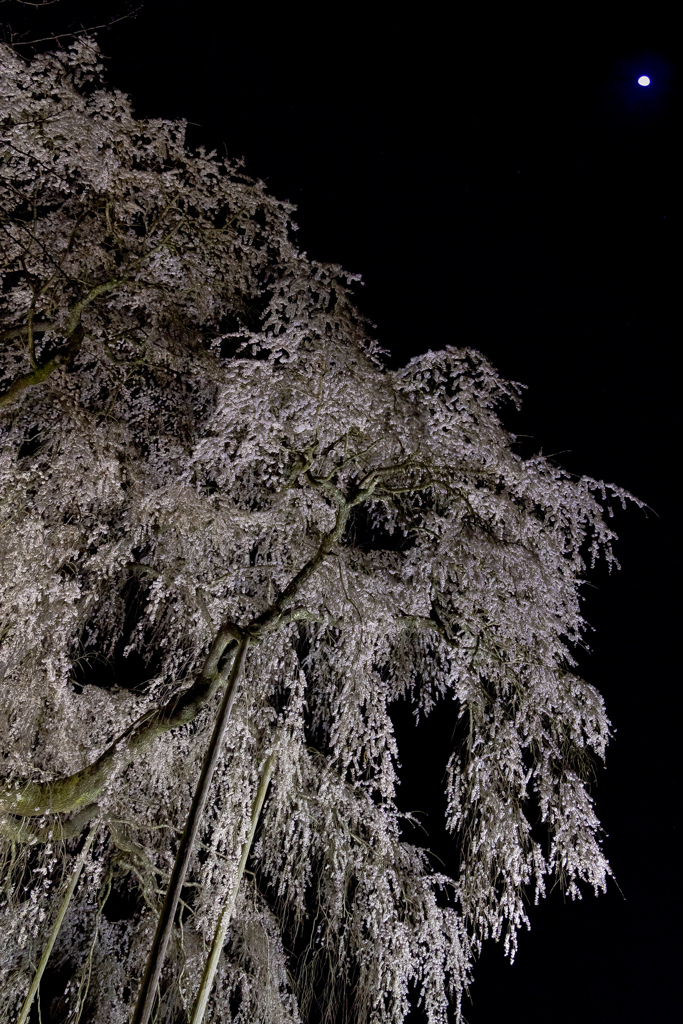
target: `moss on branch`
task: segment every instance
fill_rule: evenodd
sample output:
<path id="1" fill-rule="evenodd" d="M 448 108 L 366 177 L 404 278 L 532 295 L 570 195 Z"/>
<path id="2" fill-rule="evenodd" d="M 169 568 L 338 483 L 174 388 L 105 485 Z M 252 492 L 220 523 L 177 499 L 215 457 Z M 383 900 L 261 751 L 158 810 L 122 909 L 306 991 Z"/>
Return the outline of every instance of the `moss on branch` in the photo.
<path id="1" fill-rule="evenodd" d="M 100 813 L 97 803 L 84 808 L 66 822 L 59 819 L 40 825 L 34 825 L 29 819 L 10 815 L 4 815 L 0 817 L 0 833 L 14 842 L 25 844 L 46 843 L 53 840 L 58 841 L 63 841 L 80 836 L 87 824 Z"/>

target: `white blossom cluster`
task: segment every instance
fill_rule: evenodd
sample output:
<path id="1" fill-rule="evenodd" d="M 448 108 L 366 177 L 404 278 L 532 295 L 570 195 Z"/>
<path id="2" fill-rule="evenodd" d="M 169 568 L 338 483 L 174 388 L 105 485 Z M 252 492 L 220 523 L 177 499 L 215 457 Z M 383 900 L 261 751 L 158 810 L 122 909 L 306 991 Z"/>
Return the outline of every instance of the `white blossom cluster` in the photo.
<path id="1" fill-rule="evenodd" d="M 49 1010 L 51 1021 L 127 1022 L 216 710 L 217 693 L 207 691 L 180 725 L 150 733 L 155 716 L 192 692 L 220 629 L 249 631 L 254 636 L 162 982 L 160 1020 L 186 1020 L 218 916 L 233 884 L 264 759 L 274 753 L 276 766 L 209 1003 L 211 1021 L 402 1023 L 415 991 L 432 1024 L 460 1018 L 460 1000 L 482 940 L 502 938 L 513 956 L 529 887 L 542 896 L 547 877 L 559 878 L 573 897 L 582 881 L 601 891 L 610 872 L 587 785 L 593 757 L 603 758 L 610 728 L 599 692 L 576 676 L 572 652 L 583 633 L 579 587 L 596 556 L 613 559 L 604 505 L 630 495 L 587 478 L 575 480 L 540 456 L 523 461 L 497 417 L 500 404 L 519 397 L 478 352 L 446 346 L 390 373 L 349 295 L 354 276 L 311 260 L 295 247 L 291 208 L 215 153 L 187 151 L 182 123 L 134 120 L 127 97 L 103 87 L 97 47 L 86 38 L 66 50 L 25 61 L 7 47 L 0 48 L 0 235 L 2 303 L 0 326 L 0 862 L 3 868 L 0 986 L 10 1016 L 23 999 L 80 841 L 76 824 L 92 804 L 98 836 L 48 966 L 64 989 Z M 456 701 L 462 727 L 447 761 L 448 824 L 458 842 L 460 873 L 451 880 L 433 870 L 427 854 L 404 840 L 397 800 L 399 757 L 390 712 L 403 699 L 425 715 L 443 700 Z M 120 667 L 135 655 L 145 667 L 143 680 Z M 112 914 L 112 892 L 128 899 L 126 914 Z M 546 829 L 546 845 L 531 837 L 537 822 Z M 133 754 L 129 736 L 150 736 Z"/>

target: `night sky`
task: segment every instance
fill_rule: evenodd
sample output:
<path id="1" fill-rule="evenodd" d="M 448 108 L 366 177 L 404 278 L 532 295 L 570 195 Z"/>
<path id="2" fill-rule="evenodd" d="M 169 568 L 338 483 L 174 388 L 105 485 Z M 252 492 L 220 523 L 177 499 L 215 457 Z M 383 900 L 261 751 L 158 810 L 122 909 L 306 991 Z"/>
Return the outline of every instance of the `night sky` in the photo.
<path id="1" fill-rule="evenodd" d="M 242 8 L 197 0 L 172 13 L 169 3 L 147 0 L 138 15 L 98 34 L 111 84 L 130 94 L 138 117 L 187 118 L 189 141 L 246 159 L 246 172 L 265 180 L 274 195 L 297 203 L 300 245 L 312 258 L 336 262 L 364 277 L 357 300 L 395 366 L 422 352 L 449 344 L 479 348 L 504 376 L 528 385 L 522 412 L 505 418 L 525 455 L 540 449 L 570 470 L 619 483 L 647 502 L 650 511 L 617 512 L 619 574 L 596 571 L 585 597 L 592 653 L 580 657 L 581 672 L 603 692 L 616 733 L 593 793 L 608 836 L 604 844 L 618 883 L 606 895 L 565 903 L 558 891 L 531 912 L 532 932 L 522 934 L 517 960 L 511 968 L 496 945 L 483 953 L 466 1013 L 468 1024 L 523 1021 L 527 1024 L 663 1024 L 674 1021 L 674 984 L 680 971 L 680 716 L 675 712 L 674 601 L 680 588 L 680 527 L 673 514 L 681 454 L 673 442 L 678 394 L 673 317 L 674 129 L 680 103 L 672 26 L 642 9 L 628 22 L 623 9 L 601 23 L 565 4 L 539 20 L 481 5 L 480 19 L 446 18 L 440 5 L 414 5 L 408 18 L 393 5 L 377 18 L 364 7 L 326 5 L 317 13 L 252 5 Z M 424 810 L 429 846 L 454 871 L 454 842 L 441 830 L 443 773 L 456 712 L 449 704 L 414 737 L 409 715 L 396 717 L 405 777 L 400 799 L 405 810 Z M 39 10 L 8 0 L 0 5 L 0 21 L 33 37 L 106 21 L 129 10 L 124 4 L 58 2 Z M 646 89 L 636 83 L 642 73 L 652 78 Z"/>

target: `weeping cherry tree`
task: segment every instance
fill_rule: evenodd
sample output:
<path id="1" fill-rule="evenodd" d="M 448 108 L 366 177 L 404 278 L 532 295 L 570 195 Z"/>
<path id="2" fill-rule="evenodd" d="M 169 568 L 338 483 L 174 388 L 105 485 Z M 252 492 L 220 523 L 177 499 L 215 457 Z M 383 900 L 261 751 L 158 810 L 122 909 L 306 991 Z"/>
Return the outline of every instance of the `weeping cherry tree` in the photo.
<path id="1" fill-rule="evenodd" d="M 157 1021 L 401 1023 L 416 1000 L 430 1024 L 456 1020 L 482 942 L 500 939 L 511 959 L 532 897 L 557 879 L 571 896 L 604 889 L 610 872 L 587 784 L 594 760 L 603 758 L 610 727 L 599 692 L 576 675 L 573 652 L 584 631 L 579 587 L 597 556 L 614 562 L 604 508 L 630 495 L 592 479 L 575 479 L 540 456 L 522 459 L 499 419 L 499 407 L 520 397 L 478 352 L 446 345 L 391 371 L 351 298 L 355 276 L 307 257 L 296 245 L 292 206 L 273 198 L 235 162 L 186 147 L 182 122 L 134 119 L 128 97 L 104 87 L 97 45 L 86 37 L 65 50 L 25 60 L 6 45 L 1 48 L 0 263 L 0 733 L 1 997 L 5 1019 L 15 1019 L 43 994 L 42 1021 L 123 1024 Z M 444 750 L 448 828 L 453 832 L 458 867 L 452 879 L 437 871 L 427 851 L 409 842 L 397 801 L 399 757 L 390 710 L 407 701 L 419 717 L 453 701 L 460 721 L 452 750 Z"/>

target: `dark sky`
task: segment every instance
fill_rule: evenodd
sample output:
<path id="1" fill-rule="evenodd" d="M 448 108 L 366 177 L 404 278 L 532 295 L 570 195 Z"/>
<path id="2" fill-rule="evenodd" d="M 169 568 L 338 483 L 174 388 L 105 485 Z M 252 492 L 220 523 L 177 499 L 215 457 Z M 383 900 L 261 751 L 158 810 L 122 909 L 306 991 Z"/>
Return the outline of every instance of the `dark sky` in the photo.
<path id="1" fill-rule="evenodd" d="M 598 571 L 586 602 L 593 652 L 581 660 L 581 671 L 604 692 L 616 735 L 594 793 L 617 883 L 606 896 L 565 903 L 557 892 L 532 912 L 532 932 L 524 935 L 512 969 L 495 946 L 483 955 L 466 1013 L 469 1024 L 549 1024 L 663 1024 L 674 1021 L 674 983 L 680 969 L 680 720 L 675 712 L 674 605 L 681 564 L 673 501 L 681 456 L 673 444 L 678 378 L 674 363 L 673 240 L 674 126 L 680 107 L 673 26 L 641 7 L 629 22 L 623 10 L 603 22 L 566 4 L 534 20 L 484 4 L 478 21 L 433 5 L 386 6 L 384 18 L 368 15 L 368 6 L 329 5 L 274 14 L 269 6 L 234 6 L 195 0 L 172 14 L 169 3 L 147 0 L 138 16 L 99 34 L 111 84 L 130 93 L 138 117 L 187 118 L 190 140 L 246 158 L 247 172 L 264 179 L 274 194 L 297 203 L 301 245 L 314 258 L 339 262 L 366 280 L 357 300 L 396 363 L 445 344 L 475 346 L 505 375 L 528 385 L 523 412 L 507 420 L 528 452 L 541 448 L 571 470 L 614 481 L 644 499 L 653 511 L 618 514 L 620 572 L 612 577 Z M 453 843 L 438 829 L 441 781 L 452 724 L 447 712 L 423 730 L 417 756 L 409 750 L 406 722 L 396 723 L 405 742 L 405 808 L 427 810 L 431 847 L 452 865 Z M 9 0 L 0 5 L 0 20 L 35 36 L 94 23 L 127 11 L 125 4 L 59 2 L 40 10 Z M 640 73 L 652 77 L 649 89 L 636 85 Z M 427 755 L 441 740 L 444 757 Z"/>

